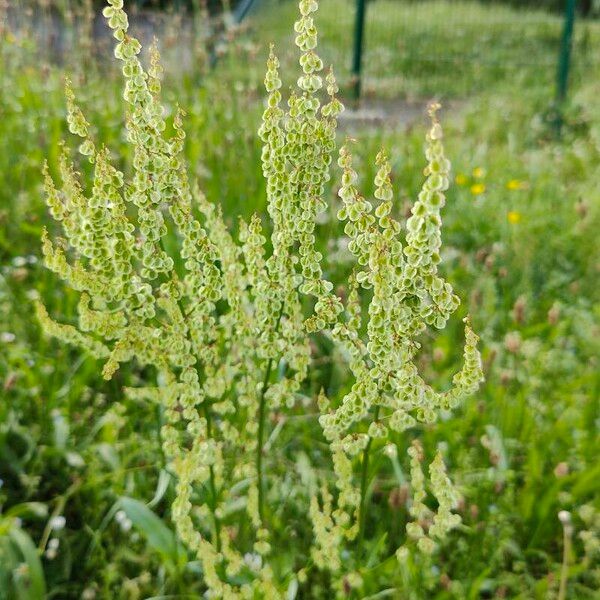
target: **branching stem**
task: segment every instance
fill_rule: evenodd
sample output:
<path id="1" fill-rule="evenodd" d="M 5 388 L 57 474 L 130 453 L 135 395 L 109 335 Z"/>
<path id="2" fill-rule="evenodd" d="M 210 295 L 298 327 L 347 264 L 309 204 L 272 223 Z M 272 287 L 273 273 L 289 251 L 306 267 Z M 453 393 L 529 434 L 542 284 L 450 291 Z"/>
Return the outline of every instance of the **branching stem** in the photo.
<path id="1" fill-rule="evenodd" d="M 209 467 L 209 477 L 211 497 L 211 511 L 213 517 L 215 544 L 218 553 L 221 551 L 221 523 L 216 513 L 218 501 L 214 469 L 212 463 Z M 203 404 L 205 417 L 207 424 L 207 434 L 209 438 L 212 438 L 212 424 L 210 408 L 206 399 Z"/>
<path id="2" fill-rule="evenodd" d="M 360 550 L 364 537 L 366 516 L 365 512 L 366 508 L 366 497 L 368 485 L 368 476 L 370 453 L 370 449 L 374 438 L 370 437 L 363 452 L 362 468 L 361 473 L 360 499 L 359 512 L 359 524 L 358 545 Z M 374 412 L 374 421 L 377 421 L 379 416 L 380 406 L 376 405 Z"/>
<path id="3" fill-rule="evenodd" d="M 263 456 L 265 428 L 266 396 L 273 367 L 274 359 L 270 358 L 267 364 L 259 401 L 258 422 L 258 436 L 256 454 L 257 487 L 258 493 L 258 511 L 261 522 L 264 522 L 264 491 Z M 275 333 L 278 331 L 283 311 L 283 302 L 274 328 Z"/>
<path id="4" fill-rule="evenodd" d="M 211 499 L 210 505 L 213 518 L 214 532 L 214 543 L 218 553 L 221 549 L 221 523 L 216 513 L 218 501 L 218 495 L 216 485 L 216 480 L 214 470 L 212 463 L 209 467 L 209 479 Z M 212 422 L 210 408 L 207 398 L 205 398 L 202 406 L 207 425 L 207 437 L 212 439 Z M 190 343 L 192 342 L 189 325 L 186 320 L 189 315 L 185 311 L 181 301 L 178 297 L 176 301 L 182 316 L 186 324 L 186 337 Z M 196 362 L 195 369 L 198 375 L 199 382 L 201 380 L 201 374 L 199 371 L 199 360 L 196 356 Z M 164 252 L 164 246 L 161 239 L 160 245 Z"/>
<path id="5" fill-rule="evenodd" d="M 563 528 L 563 556 L 560 575 L 560 582 L 557 600 L 566 600 L 567 596 L 567 590 L 569 575 L 569 560 L 571 552 L 573 528 L 570 521 L 562 522 Z"/>

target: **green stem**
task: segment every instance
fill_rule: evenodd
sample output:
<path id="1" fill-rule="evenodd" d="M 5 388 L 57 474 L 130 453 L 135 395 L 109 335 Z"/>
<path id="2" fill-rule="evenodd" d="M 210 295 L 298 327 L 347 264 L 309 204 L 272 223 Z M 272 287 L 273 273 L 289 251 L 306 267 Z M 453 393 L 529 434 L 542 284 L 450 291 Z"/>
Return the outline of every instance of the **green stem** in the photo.
<path id="1" fill-rule="evenodd" d="M 366 497 L 368 485 L 368 474 L 370 454 L 370 449 L 372 444 L 373 438 L 369 436 L 369 439 L 363 453 L 361 476 L 360 501 L 359 508 L 359 524 L 358 545 L 360 550 L 364 537 L 366 516 L 365 512 L 366 504 Z M 374 413 L 374 421 L 377 421 L 379 416 L 380 406 L 376 405 Z"/>
<path id="2" fill-rule="evenodd" d="M 215 478 L 214 467 L 211 463 L 209 467 L 209 476 L 211 496 L 211 511 L 213 515 L 215 544 L 218 553 L 221 551 L 221 524 L 216 512 L 218 499 Z M 212 423 L 210 410 L 206 398 L 203 404 L 205 418 L 207 423 L 207 434 L 210 439 L 212 436 Z"/>
<path id="3" fill-rule="evenodd" d="M 563 523 L 563 557 L 560 575 L 560 582 L 557 600 L 566 600 L 567 596 L 567 589 L 569 574 L 569 559 L 571 551 L 572 526 L 571 523 Z"/>
<path id="4" fill-rule="evenodd" d="M 264 522 L 264 485 L 263 462 L 264 439 L 265 431 L 266 395 L 269 385 L 270 378 L 274 362 L 273 358 L 269 358 L 263 382 L 259 401 L 258 422 L 258 436 L 256 454 L 257 487 L 258 491 L 258 511 L 261 522 Z M 283 302 L 274 328 L 275 333 L 278 331 L 283 311 Z"/>
<path id="5" fill-rule="evenodd" d="M 214 528 L 214 543 L 218 553 L 221 549 L 221 524 L 219 519 L 216 514 L 216 511 L 218 499 L 214 469 L 212 463 L 209 467 L 209 478 L 211 497 L 211 510 L 213 518 Z M 212 438 L 212 422 L 210 408 L 206 397 L 202 405 L 204 414 L 207 424 L 207 434 L 208 438 Z M 185 311 L 180 298 L 176 298 L 176 303 L 185 322 L 188 316 Z M 200 382 L 202 378 L 198 367 L 199 363 L 199 358 L 195 356 L 196 360 L 195 369 L 198 376 Z M 192 343 L 189 326 L 186 321 L 186 337 L 189 342 Z M 163 243 L 161 238 L 160 243 L 161 250 L 165 251 Z"/>
<path id="6" fill-rule="evenodd" d="M 264 521 L 264 494 L 263 475 L 262 471 L 265 421 L 266 401 L 265 397 L 272 369 L 273 359 L 271 358 L 268 362 L 262 387 L 259 405 L 259 410 L 258 417 L 259 421 L 258 428 L 258 437 L 256 459 L 256 466 L 258 482 L 258 510 L 261 521 Z"/>
<path id="7" fill-rule="evenodd" d="M 68 488 L 65 493 L 57 497 L 57 503 L 48 520 L 38 545 L 38 550 L 42 553 L 45 549 L 52 532 L 52 520 L 63 513 L 66 503 L 69 499 L 82 485 L 82 481 L 78 479 L 72 484 Z"/>

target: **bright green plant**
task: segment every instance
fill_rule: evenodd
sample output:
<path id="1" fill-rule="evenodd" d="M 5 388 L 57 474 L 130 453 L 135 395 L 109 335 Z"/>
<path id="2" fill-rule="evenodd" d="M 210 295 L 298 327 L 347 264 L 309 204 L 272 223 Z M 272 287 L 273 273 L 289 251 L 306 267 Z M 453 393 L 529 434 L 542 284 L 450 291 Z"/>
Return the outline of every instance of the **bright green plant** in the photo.
<path id="1" fill-rule="evenodd" d="M 266 180 L 270 235 L 266 235 L 259 215 L 240 223 L 237 237 L 227 228 L 219 206 L 208 201 L 189 180 L 182 155 L 185 136 L 181 109 L 168 121 L 161 98 L 159 51 L 152 47 L 149 68 L 142 67 L 139 42 L 127 34 L 128 24 L 122 0 L 110 0 L 103 12 L 117 42 L 114 53 L 123 66 L 127 142 L 131 145 L 132 175 L 127 177 L 113 165 L 109 150 L 97 143 L 67 81 L 67 119 L 71 133 L 81 137 L 79 151 L 93 167 L 93 182 L 87 191 L 66 149 L 60 161 L 60 186 L 45 169 L 47 203 L 53 218 L 61 223 L 65 238 L 42 237 L 46 265 L 80 293 L 78 327 L 53 321 L 41 303 L 36 308 L 45 332 L 82 348 L 104 362 L 103 377 L 111 379 L 122 363 L 132 361 L 156 374 L 154 386 L 126 390 L 130 396 L 154 401 L 164 408 L 163 450 L 177 481 L 172 516 L 180 538 L 200 561 L 205 586 L 215 598 L 280 598 L 291 577 L 272 568 L 273 542 L 284 534 L 271 516 L 280 497 L 277 481 L 268 477 L 267 433 L 270 414 L 292 408 L 311 367 L 311 338 L 325 335 L 347 356 L 349 391 L 339 402 L 322 392 L 319 397 L 323 434 L 330 444 L 335 485 L 326 477 L 307 508 L 313 525 L 312 565 L 331 574 L 338 590 L 347 573 L 360 567 L 365 528 L 371 448 L 389 435 L 432 423 L 478 387 L 482 376 L 476 336 L 466 322 L 464 365 L 449 391 L 436 392 L 420 377 L 415 361 L 421 334 L 430 326 L 442 329 L 460 301 L 439 274 L 442 210 L 451 167 L 444 155 L 436 104 L 430 107 L 432 125 L 427 137 L 425 182 L 404 231 L 391 215 L 393 195 L 389 163 L 383 151 L 377 157 L 375 204 L 360 196 L 348 143 L 340 150 L 338 163 L 342 170 L 339 213 L 356 263 L 345 302 L 333 292 L 334 284 L 323 276 L 327 265 L 317 246 L 316 222 L 326 208 L 325 189 L 336 144 L 337 117 L 343 109 L 332 70 L 322 79 L 323 63 L 316 53 L 315 0 L 301 0 L 296 29 L 302 72 L 284 110 L 277 58 L 271 49 L 265 81 L 268 97 L 261 128 L 263 173 Z M 458 497 L 439 453 L 429 465 L 429 484 L 422 470 L 424 451 L 416 441 L 409 451 L 413 494 L 408 537 L 426 554 L 461 520 L 453 511 Z M 424 503 L 429 487 L 439 507 L 434 512 Z M 323 105 L 318 95 L 325 84 L 328 99 Z M 344 579 L 345 585 L 359 585 L 357 576 Z M 396 554 L 401 561 L 409 548 L 405 544 Z M 355 555 L 350 564 L 342 558 L 349 550 Z M 257 560 L 246 560 L 252 550 Z"/>
<path id="2" fill-rule="evenodd" d="M 46 597 L 46 584 L 40 558 L 34 543 L 28 534 L 21 526 L 20 517 L 33 515 L 38 517 L 45 514 L 45 506 L 37 503 L 24 503 L 13 507 L 3 515 L 0 510 L 0 586 L 0 599 L 5 600 L 12 598 L 20 600 L 41 600 Z"/>

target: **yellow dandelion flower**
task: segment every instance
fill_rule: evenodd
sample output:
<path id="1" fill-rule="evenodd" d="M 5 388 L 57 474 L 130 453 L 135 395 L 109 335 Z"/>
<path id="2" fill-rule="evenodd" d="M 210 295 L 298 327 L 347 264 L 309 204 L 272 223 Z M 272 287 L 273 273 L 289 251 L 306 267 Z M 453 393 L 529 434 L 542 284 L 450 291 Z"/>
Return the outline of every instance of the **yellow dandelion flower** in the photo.
<path id="1" fill-rule="evenodd" d="M 456 184 L 460 185 L 461 186 L 465 185 L 467 183 L 467 179 L 466 175 L 460 173 L 456 175 L 455 180 Z"/>
<path id="2" fill-rule="evenodd" d="M 484 193 L 486 189 L 486 188 L 485 184 L 481 183 L 475 183 L 477 184 L 473 184 L 470 188 L 471 193 L 474 195 L 480 195 Z"/>
<path id="3" fill-rule="evenodd" d="M 511 179 L 513 180 L 509 180 L 506 184 L 506 188 L 511 191 L 515 191 L 520 190 L 527 189 L 528 185 L 527 182 L 518 180 L 516 179 Z"/>
<path id="4" fill-rule="evenodd" d="M 510 224 L 518 224 L 521 220 L 521 213 L 517 211 L 509 211 L 507 215 L 507 218 Z"/>
<path id="5" fill-rule="evenodd" d="M 485 169 L 481 167 L 476 167 L 473 171 L 472 173 L 474 178 L 479 179 L 481 179 L 485 177 L 486 173 Z"/>

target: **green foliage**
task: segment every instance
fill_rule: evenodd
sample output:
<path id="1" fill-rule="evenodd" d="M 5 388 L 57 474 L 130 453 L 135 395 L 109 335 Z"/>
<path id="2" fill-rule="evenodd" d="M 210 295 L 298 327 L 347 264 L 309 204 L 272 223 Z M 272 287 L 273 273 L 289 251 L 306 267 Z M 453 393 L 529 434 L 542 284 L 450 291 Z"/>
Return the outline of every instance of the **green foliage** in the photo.
<path id="1" fill-rule="evenodd" d="M 376 209 L 357 193 L 357 178 L 347 146 L 340 150 L 343 208 L 338 212 L 357 263 L 346 308 L 324 276 L 314 233 L 318 215 L 328 208 L 323 198 L 335 143 L 336 118 L 344 108 L 335 95 L 338 89 L 332 71 L 326 78 L 329 101 L 322 106 L 317 94 L 323 85 L 314 16 L 318 3 L 302 0 L 295 28 L 302 73 L 288 102 L 289 112 L 282 111 L 277 59 L 271 50 L 265 84 L 269 95 L 261 129 L 263 167 L 272 226 L 269 255 L 258 215 L 241 222 L 238 245 L 227 229 L 220 210 L 191 188 L 182 156 L 184 138 L 181 110 L 174 115 L 169 136 L 160 97 L 162 72 L 156 47 L 151 49 L 150 66 L 146 71 L 137 57 L 141 44 L 127 33 L 128 20 L 121 0 L 110 0 L 103 13 L 117 43 L 113 54 L 123 63 L 127 140 L 132 147 L 133 174 L 129 182 L 113 165 L 107 148 L 97 147 L 67 79 L 67 120 L 70 132 L 82 139 L 78 152 L 94 167 L 93 183 L 88 197 L 65 150 L 60 161 L 61 189 L 45 169 L 46 200 L 52 217 L 62 224 L 65 240 L 42 236 L 45 265 L 80 293 L 78 328 L 53 321 L 40 302 L 36 314 L 47 333 L 105 360 L 102 375 L 110 381 L 122 363 L 134 360 L 157 371 L 157 387 L 132 388 L 129 395 L 162 404 L 167 422 L 162 426 L 163 450 L 178 480 L 172 512 L 178 535 L 201 562 L 205 586 L 218 597 L 281 597 L 290 575 L 280 576 L 268 562 L 272 536 L 265 497 L 279 485 L 264 480 L 265 421 L 270 411 L 294 407 L 295 398 L 310 371 L 309 334 L 324 333 L 349 354 L 354 384 L 335 410 L 322 392 L 320 422 L 331 447 L 338 496 L 334 512 L 330 492 L 322 485 L 323 513 L 312 499 L 311 510 L 317 542 L 311 555 L 317 568 L 331 572 L 337 588 L 342 590 L 344 538 L 352 541 L 359 532 L 359 556 L 364 535 L 369 450 L 373 440 L 387 437 L 388 428 L 381 422 L 389 417 L 391 430 L 403 432 L 422 422 L 431 423 L 477 389 L 483 376 L 474 332 L 466 326 L 465 367 L 453 377 L 453 389 L 437 394 L 419 375 L 413 360 L 420 345 L 415 339 L 430 325 L 442 329 L 460 301 L 436 271 L 441 260 L 440 212 L 449 183 L 449 162 L 444 156 L 436 104 L 430 108 L 432 126 L 427 137 L 427 179 L 411 214 L 403 250 L 400 224 L 389 216 L 393 199 L 389 164 L 383 152 L 378 155 L 375 198 L 381 202 Z M 439 454 L 430 465 L 431 487 L 439 507 L 433 518 L 429 535 L 441 539 L 461 521 L 452 511 L 458 501 Z M 168 532 L 142 504 L 120 499 L 129 518 L 172 563 L 174 549 L 167 550 Z M 419 508 L 406 531 L 430 554 L 436 546 L 421 525 L 429 516 L 422 484 Z M 243 502 L 253 530 L 249 543 L 238 536 L 246 518 L 227 519 L 228 504 Z M 180 241 L 179 254 L 168 255 L 164 241 L 170 229 L 164 216 L 168 213 Z M 244 565 L 243 553 L 252 547 L 265 562 L 254 573 Z M 363 449 L 361 489 L 353 482 L 353 458 Z M 194 514 L 212 516 L 211 542 Z M 360 289 L 370 292 L 366 320 L 360 313 Z M 304 318 L 305 294 L 315 298 L 314 313 Z M 351 430 L 367 417 L 368 434 Z M 272 368 L 279 365 L 279 381 L 271 382 Z M 205 488 L 203 499 L 195 499 L 196 488 Z M 255 453 L 255 464 L 239 459 Z M 194 199 L 204 222 L 195 216 Z M 283 501 L 270 493 L 270 504 Z M 240 485 L 244 494 L 230 494 Z"/>
<path id="2" fill-rule="evenodd" d="M 537 82 L 516 94 L 505 82 L 445 114 L 445 150 L 455 163 L 445 209 L 442 275 L 460 290 L 468 290 L 471 319 L 481 338 L 486 381 L 474 402 L 467 402 L 432 426 L 419 426 L 417 436 L 428 459 L 422 468 L 427 488 L 428 464 L 441 449 L 459 497 L 456 513 L 463 519 L 431 559 L 410 551 L 392 556 L 403 539 L 415 491 L 408 486 L 410 436 L 387 432 L 399 451 L 378 438 L 371 442 L 365 489 L 368 500 L 361 557 L 348 547 L 360 566 L 341 581 L 348 595 L 409 598 L 556 597 L 563 580 L 569 597 L 594 599 L 598 585 L 597 416 L 598 412 L 597 329 L 598 317 L 597 260 L 599 136 L 597 83 L 589 77 L 567 111 L 564 144 L 548 138 L 542 117 L 549 93 Z M 62 73 L 68 70 L 95 140 L 105 141 L 126 178 L 131 175 L 130 149 L 120 134 L 121 108 L 120 81 L 106 68 L 75 76 L 80 67 L 69 61 L 64 66 L 43 65 L 28 40 L 0 36 L 3 63 L 0 91 L 0 198 L 2 249 L 0 288 L 0 378 L 5 402 L 0 403 L 0 503 L 5 516 L 35 541 L 49 596 L 136 598 L 203 595 L 201 564 L 193 560 L 175 572 L 118 506 L 120 496 L 141 499 L 172 530 L 170 507 L 175 495 L 160 448 L 159 429 L 166 419 L 159 403 L 122 395 L 122 389 L 147 385 L 156 376 L 152 370 L 123 364 L 111 382 L 101 383 L 98 363 L 41 336 L 31 311 L 36 288 L 51 314 L 70 324 L 79 300 L 40 265 L 38 240 L 43 224 L 54 230 L 43 209 L 39 164 L 48 156 L 51 174 L 59 180 L 59 141 L 65 133 Z M 322 437 L 316 400 L 322 387 L 335 407 L 350 390 L 346 355 L 325 335 L 312 336 L 310 376 L 295 397 L 295 407 L 275 410 L 265 426 L 266 513 L 271 527 L 269 562 L 278 574 L 300 569 L 309 559 L 314 527 L 306 512 L 325 481 L 336 499 L 330 452 Z M 187 108 L 185 156 L 206 195 L 223 203 L 223 220 L 235 229 L 235 215 L 265 214 L 260 138 L 253 134 L 261 114 L 252 77 L 261 75 L 242 51 L 210 78 L 165 77 L 162 92 L 169 127 L 177 99 Z M 385 132 L 354 126 L 362 142 L 350 145 L 362 193 L 373 198 L 378 167 L 372 159 L 383 145 L 389 150 L 395 199 L 390 216 L 403 222 L 422 183 L 423 126 L 417 121 L 406 131 L 386 123 Z M 324 255 L 323 272 L 345 304 L 353 263 L 343 225 L 336 220 L 338 174 L 324 188 L 329 208 L 320 215 L 315 230 L 317 250 Z M 423 378 L 446 388 L 459 367 L 464 334 L 458 318 L 451 318 L 445 329 L 419 337 L 422 348 L 417 363 Z M 290 583 L 285 592 L 296 597 L 331 598 L 331 578 L 312 567 Z M 244 505 L 228 504 L 225 526 L 245 514 Z M 87 161 L 76 161 L 88 195 L 91 175 Z M 325 40 L 332 39 L 325 2 L 319 21 Z M 566 579 L 561 568 L 565 531 L 570 542 Z M 211 515 L 196 515 L 198 528 L 211 534 Z M 360 487 L 364 464 L 359 456 L 354 465 L 355 484 Z M 164 245 L 173 254 L 178 242 L 169 232 Z M 25 563 L 17 553 L 7 576 Z M 272 366 L 272 385 L 283 376 L 279 367 Z M 556 517 L 563 509 L 571 514 L 566 526 Z M 251 541 L 250 525 L 237 539 Z M 197 487 L 195 500 L 202 501 L 207 490 Z M 437 502 L 425 499 L 428 510 L 437 510 Z M 356 426 L 360 433 L 367 433 L 367 420 Z M 462 72 L 451 73 L 458 86 Z M 289 29 L 285 18 L 276 26 Z"/>
<path id="3" fill-rule="evenodd" d="M 364 96 L 396 103 L 399 98 L 420 102 L 424 97 L 463 99 L 484 93 L 513 91 L 518 94 L 534 86 L 544 88 L 549 104 L 554 97 L 557 66 L 563 27 L 562 14 L 547 11 L 537 3 L 520 2 L 517 11 L 504 2 L 479 2 L 467 0 L 372 0 L 367 5 L 362 76 Z M 319 10 L 322 35 L 320 51 L 325 63 L 335 63 L 342 90 L 350 83 L 355 3 L 348 0 L 329 0 Z M 587 80 L 599 67 L 597 49 L 600 38 L 600 25 L 597 20 L 577 20 L 574 31 L 570 85 Z M 282 4 L 274 0 L 263 0 L 258 6 L 253 21 L 256 38 L 261 39 L 270 31 L 281 32 L 281 38 L 274 38 L 278 46 L 285 48 L 286 34 L 279 24 L 283 18 L 292 19 L 294 2 Z M 282 48 L 280 58 L 286 67 L 296 59 Z"/>
<path id="4" fill-rule="evenodd" d="M 133 498 L 121 497 L 118 502 L 119 507 L 131 522 L 134 528 L 140 531 L 145 538 L 152 549 L 159 553 L 166 564 L 175 571 L 181 567 L 181 561 L 182 553 L 179 547 L 175 536 L 173 532 L 167 528 L 160 518 L 155 515 L 145 504 Z"/>
<path id="5" fill-rule="evenodd" d="M 0 598 L 14 598 L 20 600 L 43 600 L 46 596 L 46 585 L 42 565 L 36 548 L 30 537 L 20 526 L 16 517 L 21 511 L 16 506 L 10 513 L 0 518 L 0 555 L 2 559 L 0 569 Z"/>

